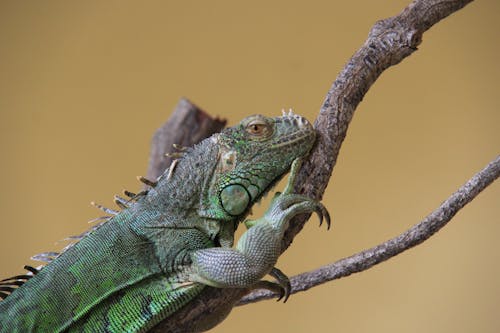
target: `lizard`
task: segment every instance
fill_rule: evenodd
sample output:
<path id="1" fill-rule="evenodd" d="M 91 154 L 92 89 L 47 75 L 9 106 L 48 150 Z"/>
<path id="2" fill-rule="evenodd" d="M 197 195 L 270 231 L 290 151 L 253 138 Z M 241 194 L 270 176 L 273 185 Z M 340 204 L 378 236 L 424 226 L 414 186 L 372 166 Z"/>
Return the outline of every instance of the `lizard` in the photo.
<path id="1" fill-rule="evenodd" d="M 290 293 L 289 278 L 275 266 L 281 251 L 282 238 L 291 218 L 299 214 L 315 212 L 330 227 L 329 213 L 323 204 L 306 196 L 292 193 L 301 161 L 310 151 L 315 141 L 316 132 L 306 118 L 290 112 L 274 118 L 257 115 L 247 117 L 237 125 L 226 129 L 185 150 L 157 180 L 140 179 L 151 187 L 137 194 L 126 192 L 130 200 L 114 196 L 121 211 L 116 211 L 97 205 L 110 215 L 60 253 L 49 252 L 33 257 L 49 263 L 38 268 L 25 266 L 29 273 L 2 280 L 0 287 L 0 332 L 145 332 L 187 304 L 208 286 L 219 288 L 265 288 L 275 292 L 286 301 Z M 267 211 L 260 219 L 246 220 L 253 204 L 259 201 L 289 171 L 288 181 L 282 193 L 276 192 Z M 234 232 L 242 221 L 248 228 L 233 248 Z M 262 280 L 268 274 L 277 281 Z"/>

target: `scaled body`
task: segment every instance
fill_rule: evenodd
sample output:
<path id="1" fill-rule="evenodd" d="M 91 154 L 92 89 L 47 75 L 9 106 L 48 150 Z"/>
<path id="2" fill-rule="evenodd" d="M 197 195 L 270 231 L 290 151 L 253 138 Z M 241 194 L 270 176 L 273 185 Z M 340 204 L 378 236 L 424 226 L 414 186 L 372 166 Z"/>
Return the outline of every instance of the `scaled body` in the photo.
<path id="1" fill-rule="evenodd" d="M 328 214 L 322 205 L 305 197 L 290 193 L 291 181 L 284 194 L 275 196 L 270 208 L 262 219 L 247 222 L 249 228 L 236 247 L 232 248 L 235 229 L 248 213 L 252 205 L 288 171 L 293 162 L 307 154 L 314 141 L 315 133 L 310 124 L 300 116 L 289 114 L 278 118 L 269 118 L 258 115 L 246 118 L 239 124 L 209 138 L 192 148 L 158 179 L 157 185 L 109 220 L 61 254 L 0 302 L 0 332 L 144 332 L 182 307 L 199 294 L 206 285 L 217 287 L 249 287 L 255 285 L 287 293 L 286 276 L 273 267 L 279 255 L 279 247 L 289 219 L 297 214 L 316 211 L 321 215 Z M 278 278 L 278 284 L 258 282 L 266 273 Z"/>

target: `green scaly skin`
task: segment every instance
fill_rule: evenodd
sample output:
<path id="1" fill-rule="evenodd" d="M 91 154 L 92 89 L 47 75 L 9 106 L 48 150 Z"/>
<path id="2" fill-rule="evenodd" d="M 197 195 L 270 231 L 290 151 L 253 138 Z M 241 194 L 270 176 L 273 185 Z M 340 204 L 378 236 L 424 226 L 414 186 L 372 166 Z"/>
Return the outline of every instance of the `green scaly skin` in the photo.
<path id="1" fill-rule="evenodd" d="M 277 292 L 287 300 L 290 290 L 289 278 L 274 266 L 280 253 L 281 242 L 289 220 L 297 214 L 316 212 L 329 220 L 328 213 L 322 204 L 307 197 L 291 193 L 301 158 L 310 151 L 316 134 L 307 119 L 290 113 L 277 118 L 269 118 L 259 115 L 247 117 L 239 124 L 207 139 L 192 148 L 158 179 L 156 186 L 130 203 L 127 207 L 63 252 L 31 277 L 15 277 L 0 283 L 0 291 L 8 295 L 0 304 L 0 332 L 145 332 L 195 298 L 206 285 L 220 288 L 243 287 L 266 288 Z M 248 229 L 233 249 L 234 231 L 253 206 L 292 166 L 292 172 L 284 192 L 275 194 L 269 209 L 262 218 L 246 222 Z M 278 283 L 261 280 L 267 273 L 276 278 Z"/>

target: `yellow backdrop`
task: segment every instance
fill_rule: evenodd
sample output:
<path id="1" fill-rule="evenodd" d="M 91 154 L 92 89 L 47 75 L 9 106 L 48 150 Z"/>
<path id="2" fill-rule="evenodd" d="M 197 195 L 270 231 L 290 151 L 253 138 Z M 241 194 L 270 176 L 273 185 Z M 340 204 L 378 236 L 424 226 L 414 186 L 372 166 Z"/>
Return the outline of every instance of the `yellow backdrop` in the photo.
<path id="1" fill-rule="evenodd" d="M 332 81 L 354 51 L 362 44 L 373 22 L 398 13 L 409 1 L 259 1 L 245 2 L 223 1 L 11 1 L 0 2 L 0 142 L 2 190 L 0 194 L 0 279 L 20 272 L 32 254 L 64 247 L 63 238 L 87 230 L 86 221 L 100 214 L 87 204 L 92 200 L 110 205 L 113 193 L 139 188 L 134 176 L 145 173 L 151 133 L 167 118 L 180 97 L 186 96 L 213 114 L 228 118 L 230 126 L 249 114 L 277 115 L 282 107 L 289 107 L 313 120 Z M 358 108 L 324 199 L 335 219 L 331 232 L 317 228 L 317 220 L 312 220 L 281 259 L 278 266 L 291 275 L 314 268 L 372 246 L 394 236 L 422 219 L 453 191 L 500 152 L 499 65 L 500 4 L 495 0 L 484 0 L 473 3 L 426 32 L 419 51 L 381 76 Z M 287 305 L 269 301 L 236 309 L 215 332 L 498 332 L 500 328 L 500 244 L 500 182 L 496 182 L 456 216 L 452 223 L 424 244 L 370 270 L 291 297 Z"/>

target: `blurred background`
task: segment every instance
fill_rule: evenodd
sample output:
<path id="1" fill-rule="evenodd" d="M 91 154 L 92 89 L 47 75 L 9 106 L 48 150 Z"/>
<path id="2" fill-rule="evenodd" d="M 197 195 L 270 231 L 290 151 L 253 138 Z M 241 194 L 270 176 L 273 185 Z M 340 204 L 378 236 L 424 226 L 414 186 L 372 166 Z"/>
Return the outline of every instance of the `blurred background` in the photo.
<path id="1" fill-rule="evenodd" d="M 146 173 L 151 134 L 166 120 L 182 95 L 214 115 L 227 118 L 231 126 L 249 114 L 279 115 L 282 107 L 291 108 L 313 121 L 333 80 L 352 54 L 363 43 L 374 21 L 399 13 L 410 1 L 312 1 L 255 1 L 248 3 L 229 1 L 143 1 L 1 1 L 0 8 L 0 179 L 3 189 L 0 193 L 0 279 L 20 273 L 32 254 L 63 248 L 63 238 L 88 229 L 86 221 L 101 214 L 88 204 L 93 200 L 112 207 L 112 195 L 124 189 L 137 190 L 140 186 L 134 177 Z M 290 276 L 336 260 L 385 241 L 417 223 L 500 152 L 499 65 L 500 2 L 493 0 L 476 1 L 427 31 L 418 52 L 382 74 L 357 110 L 323 201 L 335 218 L 331 232 L 318 228 L 314 217 L 277 264 Z M 238 308 L 213 332 L 473 332 L 498 332 L 500 328 L 500 245 L 500 182 L 496 182 L 461 211 L 448 226 L 422 245 L 369 270 L 292 296 L 286 305 L 270 301 Z"/>

